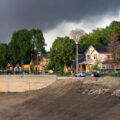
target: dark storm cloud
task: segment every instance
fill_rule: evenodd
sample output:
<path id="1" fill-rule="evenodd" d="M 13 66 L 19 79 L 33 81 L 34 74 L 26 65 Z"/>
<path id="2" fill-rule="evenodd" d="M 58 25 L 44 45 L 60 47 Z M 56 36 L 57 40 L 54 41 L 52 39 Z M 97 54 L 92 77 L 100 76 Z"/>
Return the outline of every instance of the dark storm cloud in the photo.
<path id="1" fill-rule="evenodd" d="M 40 28 L 44 30 L 45 31 L 56 26 L 58 24 L 63 21 L 78 21 L 82 19 L 87 18 L 90 16 L 102 15 L 108 13 L 112 13 L 110 14 L 116 15 L 118 10 L 120 6 L 120 0 L 0 0 L 0 42 L 8 42 L 13 32 L 19 29 L 24 28 L 30 29 L 33 28 Z"/>

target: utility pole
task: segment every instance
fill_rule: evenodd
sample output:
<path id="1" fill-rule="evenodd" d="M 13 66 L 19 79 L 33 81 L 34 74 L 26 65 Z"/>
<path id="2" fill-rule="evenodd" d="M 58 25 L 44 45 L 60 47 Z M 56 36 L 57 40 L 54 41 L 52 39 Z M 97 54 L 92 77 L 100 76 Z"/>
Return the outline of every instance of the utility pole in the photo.
<path id="1" fill-rule="evenodd" d="M 39 61 L 39 56 L 41 56 L 41 52 L 38 52 L 37 55 L 37 71 L 38 73 L 38 69 Z"/>
<path id="2" fill-rule="evenodd" d="M 78 57 L 78 47 L 79 43 L 77 42 L 81 39 L 79 38 L 85 34 L 84 30 L 80 29 L 75 29 L 77 30 L 72 30 L 70 34 L 70 36 L 71 36 L 74 41 L 75 39 L 76 45 L 76 73 L 77 73 L 79 68 Z"/>
<path id="3" fill-rule="evenodd" d="M 78 59 L 78 42 L 76 42 L 76 74 L 78 71 L 79 66 Z"/>

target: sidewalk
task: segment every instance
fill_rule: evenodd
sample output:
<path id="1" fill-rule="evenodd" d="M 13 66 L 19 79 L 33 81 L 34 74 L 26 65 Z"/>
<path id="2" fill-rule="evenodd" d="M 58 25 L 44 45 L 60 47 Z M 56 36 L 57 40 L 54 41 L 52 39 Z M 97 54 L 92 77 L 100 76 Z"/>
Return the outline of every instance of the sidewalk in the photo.
<path id="1" fill-rule="evenodd" d="M 65 76 L 61 77 L 57 77 L 57 80 L 61 80 L 70 79 L 80 79 L 81 80 L 85 78 L 83 77 L 72 77 Z"/>

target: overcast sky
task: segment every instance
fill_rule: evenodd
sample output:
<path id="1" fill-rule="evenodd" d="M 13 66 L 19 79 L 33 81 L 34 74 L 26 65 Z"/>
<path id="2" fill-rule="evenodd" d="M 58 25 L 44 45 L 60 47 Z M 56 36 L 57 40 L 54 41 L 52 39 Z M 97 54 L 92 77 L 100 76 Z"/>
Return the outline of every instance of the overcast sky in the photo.
<path id="1" fill-rule="evenodd" d="M 91 32 L 91 30 L 96 28 L 99 27 L 105 27 L 105 26 L 110 24 L 110 22 L 114 20 L 119 20 L 120 22 L 120 0 L 0 0 L 0 43 L 7 43 L 11 40 L 12 33 L 19 29 L 26 28 L 26 29 L 39 28 L 43 30 L 43 31 L 47 46 L 46 49 L 49 50 L 51 46 L 53 41 L 55 40 L 57 36 L 68 36 L 71 30 L 76 29 L 83 29 L 87 32 Z"/>

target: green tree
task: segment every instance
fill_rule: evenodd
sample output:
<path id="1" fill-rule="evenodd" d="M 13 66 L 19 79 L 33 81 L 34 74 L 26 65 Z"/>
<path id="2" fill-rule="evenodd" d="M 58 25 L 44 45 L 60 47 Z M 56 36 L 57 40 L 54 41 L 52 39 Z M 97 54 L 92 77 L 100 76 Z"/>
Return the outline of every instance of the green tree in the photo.
<path id="1" fill-rule="evenodd" d="M 0 69 L 4 69 L 6 67 L 7 63 L 9 60 L 8 52 L 8 48 L 7 44 L 0 44 Z"/>
<path id="2" fill-rule="evenodd" d="M 26 29 L 22 29 L 20 30 L 19 30 L 13 33 L 11 40 L 9 44 L 9 48 L 11 57 L 11 59 L 15 61 L 18 60 L 30 60 L 32 48 L 30 41 L 31 43 L 31 36 L 30 32 Z"/>
<path id="3" fill-rule="evenodd" d="M 52 63 L 54 62 L 49 61 L 49 62 L 46 67 L 45 69 L 48 70 L 53 69 L 54 64 Z"/>
<path id="4" fill-rule="evenodd" d="M 120 48 L 116 50 L 115 55 L 115 60 L 118 62 L 120 62 Z"/>
<path id="5" fill-rule="evenodd" d="M 87 34 L 86 34 L 82 36 L 81 37 L 79 41 L 79 42 L 81 46 L 81 53 L 84 53 L 90 45 L 108 45 L 108 44 L 110 41 L 114 31 L 116 31 L 116 33 L 118 37 L 118 41 L 120 41 L 120 29 L 119 25 L 120 27 L 120 22 L 118 21 L 113 21 L 110 25 L 103 29 L 104 28 L 98 28 L 92 31 L 91 33 Z"/>
<path id="6" fill-rule="evenodd" d="M 22 30 L 19 30 L 13 33 L 11 40 L 9 44 L 9 48 L 10 52 L 11 60 L 15 61 L 20 60 L 30 60 L 33 55 L 37 56 L 35 55 L 39 52 L 41 52 L 41 54 L 44 54 L 45 52 L 45 42 L 42 31 L 39 29 L 33 29 L 29 31 L 30 30 L 24 29 L 20 29 Z"/>
<path id="7" fill-rule="evenodd" d="M 63 69 L 64 65 L 65 65 L 69 66 L 70 64 L 70 59 L 71 61 L 74 57 L 75 59 L 76 46 L 75 41 L 71 39 L 68 37 L 63 37 L 65 38 L 59 37 L 54 41 L 54 42 L 50 51 L 50 62 L 51 60 L 50 65 L 51 63 L 52 67 L 58 69 L 56 68 L 60 68 L 62 67 Z"/>
<path id="8" fill-rule="evenodd" d="M 45 47 L 46 43 L 45 45 L 45 40 L 43 35 L 42 30 L 38 29 L 34 29 L 30 30 L 30 31 L 32 38 L 31 39 L 31 43 L 32 45 L 34 50 L 33 51 L 37 54 L 39 51 L 41 54 L 42 55 L 46 54 Z"/>

